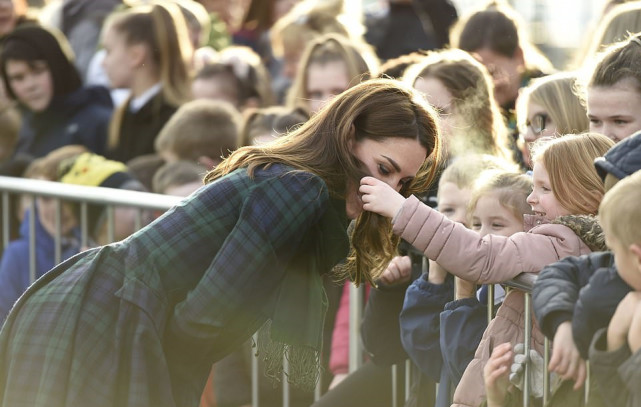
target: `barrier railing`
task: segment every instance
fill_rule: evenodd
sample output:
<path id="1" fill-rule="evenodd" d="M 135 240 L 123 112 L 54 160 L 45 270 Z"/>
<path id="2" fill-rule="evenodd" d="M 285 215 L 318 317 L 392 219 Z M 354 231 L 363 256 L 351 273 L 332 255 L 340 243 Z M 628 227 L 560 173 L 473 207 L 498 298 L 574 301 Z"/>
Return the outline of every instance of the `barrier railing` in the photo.
<path id="1" fill-rule="evenodd" d="M 80 225 L 81 247 L 87 247 L 89 242 L 88 219 L 88 206 L 94 204 L 104 205 L 107 209 L 108 237 L 113 241 L 115 221 L 114 208 L 124 206 L 137 209 L 137 213 L 134 221 L 136 230 L 144 226 L 142 213 L 147 210 L 164 211 L 178 203 L 183 198 L 150 193 L 97 187 L 80 186 L 47 181 L 0 176 L 0 193 L 2 197 L 2 243 L 4 248 L 9 244 L 11 223 L 10 211 L 16 210 L 12 207 L 10 196 L 21 195 L 32 197 L 28 205 L 31 215 L 35 213 L 35 197 L 47 197 L 55 200 L 54 232 L 55 250 L 55 263 L 61 262 L 62 224 L 62 203 L 68 201 L 80 204 Z M 349 369 L 351 373 L 361 367 L 363 351 L 360 339 L 360 324 L 362 316 L 363 290 L 352 287 L 350 305 L 350 350 Z M 522 274 L 504 285 L 525 292 L 525 338 L 531 338 L 531 299 L 530 292 L 536 278 L 533 274 Z M 397 393 L 404 390 L 406 400 L 409 396 L 410 386 L 409 380 L 410 361 L 403 365 L 393 367 L 393 377 L 397 377 L 399 372 L 404 372 L 405 381 L 403 390 L 396 382 L 391 384 L 395 395 L 393 403 L 396 407 Z M 29 216 L 30 245 L 29 268 L 31 282 L 35 281 L 36 274 L 35 249 L 36 242 L 35 231 L 35 216 Z M 258 363 L 252 363 L 252 406 L 258 406 L 258 388 L 255 382 L 258 377 Z M 529 406 L 529 365 L 525 365 L 523 405 Z M 488 298 L 488 322 L 494 313 L 493 287 L 490 287 Z M 548 401 L 550 388 L 549 374 L 544 376 L 544 404 Z M 283 379 L 283 407 L 289 407 L 289 401 L 287 381 Z M 550 345 L 546 338 L 544 354 L 546 368 L 549 360 Z M 529 355 L 530 341 L 525 340 L 525 352 Z M 321 397 L 320 384 L 315 393 L 315 400 Z"/>

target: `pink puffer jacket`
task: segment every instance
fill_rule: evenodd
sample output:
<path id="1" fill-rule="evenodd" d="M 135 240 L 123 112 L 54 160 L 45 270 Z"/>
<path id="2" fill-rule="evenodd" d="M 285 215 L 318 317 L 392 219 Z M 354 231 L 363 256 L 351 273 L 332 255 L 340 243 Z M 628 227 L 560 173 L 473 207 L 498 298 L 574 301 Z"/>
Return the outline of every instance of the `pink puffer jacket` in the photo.
<path id="1" fill-rule="evenodd" d="M 512 279 L 522 272 L 537 273 L 546 265 L 571 255 L 578 256 L 592 252 L 587 245 L 569 227 L 559 224 L 542 224 L 542 220 L 530 215 L 525 223 L 537 224 L 527 232 L 517 233 L 509 237 L 489 235 L 483 237 L 459 224 L 450 220 L 413 197 L 407 199 L 393 221 L 393 231 L 447 270 L 455 270 L 458 277 L 481 284 L 502 282 Z M 487 328 L 473 360 L 466 370 L 455 392 L 453 406 L 479 406 L 485 398 L 485 391 L 482 370 L 494 346 L 504 342 L 518 343 L 523 341 L 524 312 L 523 294 L 513 290 L 506 298 L 495 319 Z M 532 337 L 532 346 L 541 353 L 543 336 L 535 325 Z"/>

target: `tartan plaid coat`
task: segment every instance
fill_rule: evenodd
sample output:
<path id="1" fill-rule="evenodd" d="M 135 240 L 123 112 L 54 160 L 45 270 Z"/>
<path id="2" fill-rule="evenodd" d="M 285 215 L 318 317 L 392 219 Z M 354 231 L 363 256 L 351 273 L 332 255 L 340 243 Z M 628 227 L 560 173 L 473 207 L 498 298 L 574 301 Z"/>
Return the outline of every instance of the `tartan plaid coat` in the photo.
<path id="1" fill-rule="evenodd" d="M 59 265 L 35 283 L 15 305 L 0 333 L 0 399 L 3 406 L 155 406 L 196 406 L 212 364 L 248 339 L 270 316 L 289 261 L 301 252 L 300 241 L 318 231 L 317 225 L 330 204 L 334 204 L 323 181 L 317 176 L 277 164 L 257 170 L 252 180 L 243 168 L 205 186 L 149 225 L 123 241 L 84 252 Z M 326 253 L 336 264 L 347 252 L 347 247 L 341 247 L 338 253 Z"/>

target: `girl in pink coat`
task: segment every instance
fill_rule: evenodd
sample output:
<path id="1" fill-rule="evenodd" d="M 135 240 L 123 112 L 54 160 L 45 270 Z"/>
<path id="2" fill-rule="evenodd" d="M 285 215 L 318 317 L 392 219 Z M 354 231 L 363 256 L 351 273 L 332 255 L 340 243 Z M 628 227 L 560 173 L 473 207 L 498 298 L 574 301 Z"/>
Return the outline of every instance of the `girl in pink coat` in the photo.
<path id="1" fill-rule="evenodd" d="M 392 218 L 394 233 L 407 241 L 450 272 L 463 279 L 480 284 L 500 283 L 510 280 L 523 272 L 536 274 L 546 265 L 570 255 L 577 256 L 596 250 L 603 244 L 599 226 L 594 217 L 576 215 L 595 215 L 603 193 L 603 185 L 592 164 L 595 158 L 603 155 L 614 143 L 606 137 L 596 134 L 567 135 L 543 142 L 534 151 L 533 190 L 527 199 L 535 214 L 525 218 L 525 231 L 508 237 L 489 235 L 482 237 L 478 233 L 450 220 L 412 196 L 406 199 L 387 185 L 369 176 L 361 180 L 360 192 L 364 209 Z M 468 366 L 454 394 L 454 406 L 478 406 L 486 399 L 482 371 L 494 344 L 523 342 L 523 293 L 513 289 L 507 296 L 496 317 L 488 327 L 476 352 L 475 358 Z M 559 372 L 562 378 L 582 381 L 583 370 L 576 368 L 577 360 L 569 357 L 565 365 Z M 542 351 L 543 336 L 535 325 L 532 336 L 532 348 Z"/>

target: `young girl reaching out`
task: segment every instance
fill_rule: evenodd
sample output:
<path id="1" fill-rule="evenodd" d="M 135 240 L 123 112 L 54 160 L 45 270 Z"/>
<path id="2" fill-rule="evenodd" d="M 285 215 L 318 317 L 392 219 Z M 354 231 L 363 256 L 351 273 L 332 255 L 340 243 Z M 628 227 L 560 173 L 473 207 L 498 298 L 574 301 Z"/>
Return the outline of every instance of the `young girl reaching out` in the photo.
<path id="1" fill-rule="evenodd" d="M 473 356 L 487 325 L 487 310 L 484 303 L 477 300 L 475 285 L 456 278 L 431 260 L 429 272 L 414 281 L 407 289 L 400 319 L 401 339 L 405 350 L 412 360 L 426 375 L 439 383 L 435 406 L 450 406 L 451 394 Z M 470 226 L 483 236 L 489 233 L 506 236 L 523 230 L 523 214 L 532 212 L 525 199 L 532 189 L 531 177 L 499 168 L 484 170 L 471 166 L 475 161 L 460 158 L 443 172 L 439 187 L 439 211 L 449 219 Z M 467 179 L 468 183 L 456 188 L 461 183 L 452 176 L 453 169 Z M 498 285 L 494 303 L 502 302 L 505 293 Z M 454 287 L 456 283 L 456 301 L 454 301 Z M 462 283 L 469 285 L 462 289 Z"/>
<path id="2" fill-rule="evenodd" d="M 423 204 L 415 197 L 404 198 L 386 185 L 371 177 L 363 177 L 359 191 L 363 204 L 363 209 L 393 218 L 393 232 L 404 239 L 458 277 L 477 283 L 498 283 L 512 279 L 522 272 L 537 273 L 546 265 L 567 256 L 589 253 L 594 246 L 586 234 L 595 227 L 591 218 L 562 215 L 595 215 L 603 193 L 603 186 L 592 164 L 593 160 L 606 152 L 614 143 L 606 137 L 596 134 L 566 136 L 546 142 L 534 155 L 533 192 L 526 198 L 535 214 L 525 220 L 527 232 L 516 233 L 509 237 L 490 235 L 481 237 L 479 233 L 449 220 L 443 215 Z M 482 376 L 481 368 L 489 358 L 491 343 L 510 342 L 514 344 L 523 340 L 522 293 L 515 290 L 508 294 L 496 318 L 487 329 L 475 356 L 465 372 L 454 396 L 455 405 L 478 406 L 484 398 L 485 392 L 483 383 L 477 379 Z M 534 350 L 542 351 L 542 336 L 537 327 L 533 330 Z"/>

